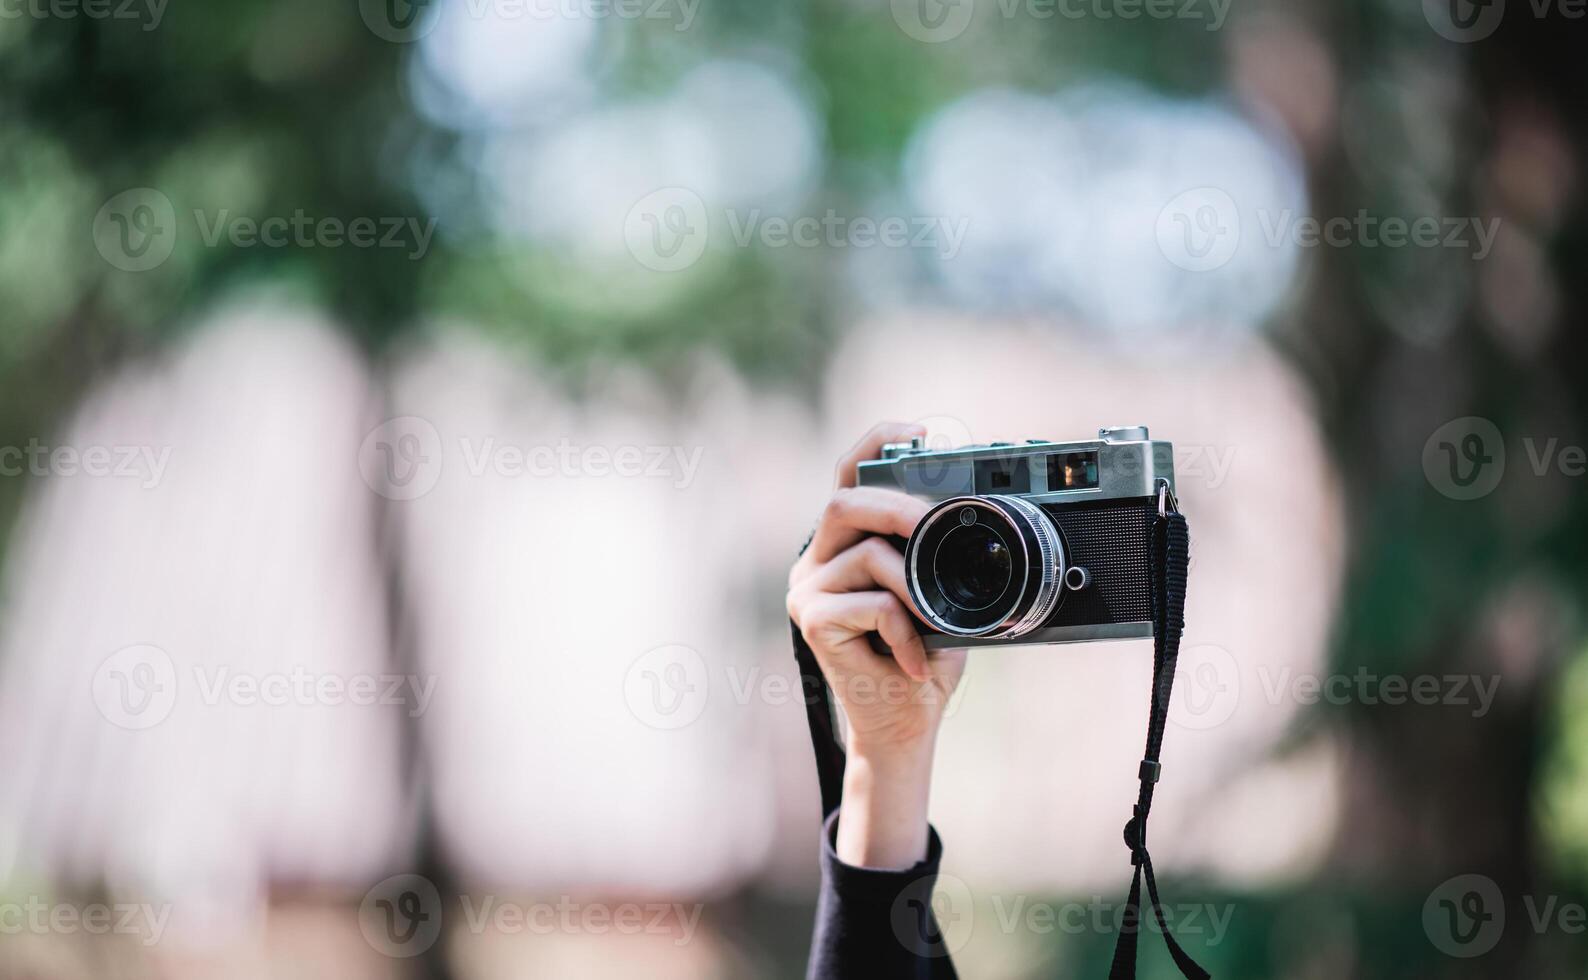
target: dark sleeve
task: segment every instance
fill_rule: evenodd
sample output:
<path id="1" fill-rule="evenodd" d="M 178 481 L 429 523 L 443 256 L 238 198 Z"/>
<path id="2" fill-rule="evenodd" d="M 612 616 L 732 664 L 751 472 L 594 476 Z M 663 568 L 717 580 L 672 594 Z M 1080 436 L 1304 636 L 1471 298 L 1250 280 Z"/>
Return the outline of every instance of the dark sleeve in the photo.
<path id="1" fill-rule="evenodd" d="M 879 870 L 846 865 L 836 856 L 835 843 L 839 813 L 835 812 L 825 825 L 822 838 L 822 880 L 807 980 L 955 980 L 956 974 L 930 902 L 943 848 L 935 830 L 929 830 L 928 852 L 924 860 L 908 870 Z"/>

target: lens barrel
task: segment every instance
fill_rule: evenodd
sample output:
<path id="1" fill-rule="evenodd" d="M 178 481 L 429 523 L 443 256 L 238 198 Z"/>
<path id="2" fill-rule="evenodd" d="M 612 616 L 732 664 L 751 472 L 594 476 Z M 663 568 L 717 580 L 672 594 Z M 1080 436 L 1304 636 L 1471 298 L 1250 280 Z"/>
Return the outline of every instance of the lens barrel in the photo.
<path id="1" fill-rule="evenodd" d="M 906 546 L 905 559 L 910 596 L 929 625 L 943 633 L 968 637 L 1017 637 L 1038 627 L 1056 608 L 1067 564 L 1062 539 L 1052 520 L 1038 507 L 1016 496 L 960 496 L 937 504 L 925 515 Z"/>

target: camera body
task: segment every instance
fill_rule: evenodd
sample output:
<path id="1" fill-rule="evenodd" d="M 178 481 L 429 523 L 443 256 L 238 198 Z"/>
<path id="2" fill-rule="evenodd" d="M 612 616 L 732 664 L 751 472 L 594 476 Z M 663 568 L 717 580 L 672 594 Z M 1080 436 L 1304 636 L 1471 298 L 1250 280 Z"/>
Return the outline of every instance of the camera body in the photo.
<path id="1" fill-rule="evenodd" d="M 924 618 L 918 621 L 927 648 L 1054 643 L 1151 636 L 1150 534 L 1154 520 L 1174 494 L 1174 456 L 1171 442 L 1150 440 L 1146 427 L 1102 428 L 1096 440 L 1065 442 L 1033 440 L 932 450 L 919 439 L 884 446 L 879 459 L 858 464 L 858 484 L 906 492 L 935 503 L 903 547 L 910 595 Z"/>

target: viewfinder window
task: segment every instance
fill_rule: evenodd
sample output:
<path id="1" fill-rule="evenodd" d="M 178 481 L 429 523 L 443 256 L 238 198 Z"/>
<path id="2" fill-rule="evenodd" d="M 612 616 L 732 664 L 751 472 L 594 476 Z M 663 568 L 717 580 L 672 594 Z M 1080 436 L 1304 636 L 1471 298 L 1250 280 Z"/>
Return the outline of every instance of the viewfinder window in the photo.
<path id="1" fill-rule="evenodd" d="M 1098 473 L 1098 454 L 1094 450 L 1083 452 L 1059 453 L 1047 455 L 1048 491 L 1095 489 L 1099 486 Z"/>

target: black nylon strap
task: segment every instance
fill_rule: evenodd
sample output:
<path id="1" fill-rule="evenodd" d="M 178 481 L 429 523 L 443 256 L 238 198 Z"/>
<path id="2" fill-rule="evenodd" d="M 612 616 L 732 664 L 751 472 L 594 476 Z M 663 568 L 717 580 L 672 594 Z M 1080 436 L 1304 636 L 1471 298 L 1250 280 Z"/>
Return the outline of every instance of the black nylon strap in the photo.
<path id="1" fill-rule="evenodd" d="M 830 693 L 813 651 L 804 639 L 799 628 L 791 619 L 790 623 L 795 656 L 800 672 L 801 688 L 815 756 L 821 799 L 823 822 L 838 808 L 841 801 L 846 755 L 837 735 Z"/>
<path id="2" fill-rule="evenodd" d="M 1151 539 L 1152 608 L 1154 644 L 1154 676 L 1146 751 L 1138 771 L 1140 786 L 1135 812 L 1124 833 L 1136 867 L 1110 972 L 1110 980 L 1134 980 L 1140 920 L 1141 887 L 1144 876 L 1155 918 L 1176 965 L 1187 980 L 1210 980 L 1210 975 L 1189 956 L 1171 935 L 1163 913 L 1146 842 L 1146 829 L 1155 785 L 1162 771 L 1159 762 L 1183 626 L 1188 560 L 1188 532 L 1184 517 L 1176 511 L 1167 511 L 1154 522 Z M 830 693 L 814 654 L 791 619 L 791 633 L 817 768 L 824 822 L 840 805 L 846 756 L 837 735 Z"/>
<path id="3" fill-rule="evenodd" d="M 1153 525 L 1151 545 L 1152 606 L 1154 645 L 1154 672 L 1146 747 L 1139 771 L 1138 799 L 1124 833 L 1135 870 L 1110 971 L 1110 980 L 1134 980 L 1140 927 L 1141 883 L 1145 876 L 1151 906 L 1160 931 L 1179 970 L 1189 980 L 1209 980 L 1210 975 L 1187 954 L 1170 933 L 1161 905 L 1147 844 L 1147 827 L 1155 786 L 1161 774 L 1160 753 L 1169 710 L 1181 636 L 1183 632 L 1188 562 L 1188 530 L 1184 516 L 1173 510 L 1162 512 Z"/>

